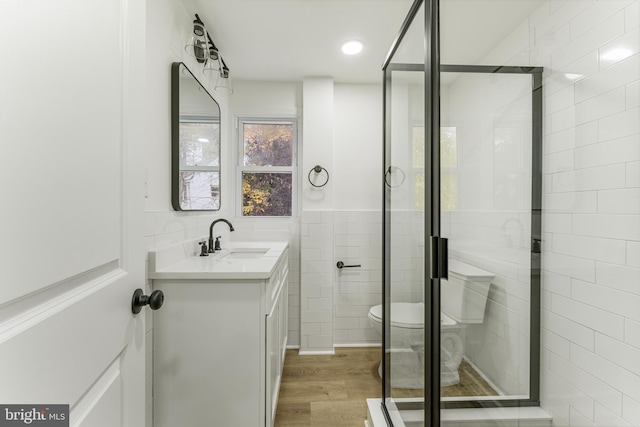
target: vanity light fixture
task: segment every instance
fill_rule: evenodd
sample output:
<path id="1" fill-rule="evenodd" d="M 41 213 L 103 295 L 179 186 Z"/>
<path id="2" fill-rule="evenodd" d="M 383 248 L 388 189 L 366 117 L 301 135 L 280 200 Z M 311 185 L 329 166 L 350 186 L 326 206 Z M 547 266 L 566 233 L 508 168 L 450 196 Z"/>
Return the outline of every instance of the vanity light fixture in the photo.
<path id="1" fill-rule="evenodd" d="M 364 42 L 357 40 L 350 40 L 345 42 L 341 45 L 341 49 L 344 54 L 349 55 L 354 55 L 359 53 L 363 50 L 364 46 Z"/>
<path id="2" fill-rule="evenodd" d="M 197 62 L 203 64 L 203 72 L 217 72 L 220 78 L 226 79 L 229 78 L 229 70 L 220 53 L 213 41 L 203 22 L 196 13 L 193 23 L 193 31 L 185 47 L 188 54 L 196 58 Z"/>

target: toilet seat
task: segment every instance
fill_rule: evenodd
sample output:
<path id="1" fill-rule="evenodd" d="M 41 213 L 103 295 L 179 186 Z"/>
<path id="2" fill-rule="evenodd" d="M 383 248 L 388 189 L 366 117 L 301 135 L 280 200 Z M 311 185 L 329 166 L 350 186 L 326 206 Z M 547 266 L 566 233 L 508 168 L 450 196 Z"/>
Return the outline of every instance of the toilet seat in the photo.
<path id="1" fill-rule="evenodd" d="M 423 320 L 424 312 L 422 303 L 392 303 L 391 318 L 390 326 L 394 327 L 410 329 L 422 329 L 424 326 Z M 369 317 L 378 322 L 382 322 L 382 313 L 383 309 L 382 305 L 372 306 L 369 312 Z"/>
<path id="2" fill-rule="evenodd" d="M 424 329 L 424 307 L 423 303 L 392 303 L 391 318 L 390 326 L 394 327 L 410 329 Z M 383 309 L 382 305 L 377 305 L 370 308 L 369 317 L 373 320 L 382 323 L 382 313 Z M 457 326 L 457 322 L 445 314 L 441 312 L 441 328 Z"/>

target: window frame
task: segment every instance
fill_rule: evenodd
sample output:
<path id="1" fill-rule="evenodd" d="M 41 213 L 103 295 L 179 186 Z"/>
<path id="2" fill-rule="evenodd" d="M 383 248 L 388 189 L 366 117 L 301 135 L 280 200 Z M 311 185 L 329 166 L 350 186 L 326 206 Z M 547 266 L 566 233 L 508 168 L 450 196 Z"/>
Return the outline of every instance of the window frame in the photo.
<path id="1" fill-rule="evenodd" d="M 236 180 L 235 193 L 237 198 L 236 207 L 236 216 L 240 218 L 256 218 L 289 219 L 298 216 L 298 193 L 299 185 L 298 168 L 299 160 L 298 156 L 299 150 L 299 133 L 298 118 L 291 116 L 237 116 L 236 123 Z M 292 182 L 291 193 L 291 215 L 273 216 L 262 216 L 244 215 L 243 210 L 243 172 L 256 173 L 290 173 Z M 292 125 L 292 155 L 291 166 L 244 166 L 244 134 L 243 129 L 245 123 L 250 124 L 257 124 Z"/>

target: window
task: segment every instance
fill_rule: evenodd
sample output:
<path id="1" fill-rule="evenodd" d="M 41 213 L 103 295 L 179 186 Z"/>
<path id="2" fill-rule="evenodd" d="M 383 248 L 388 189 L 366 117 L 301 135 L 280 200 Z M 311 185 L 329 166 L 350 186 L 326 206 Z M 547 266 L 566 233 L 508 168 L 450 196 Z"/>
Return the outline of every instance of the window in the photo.
<path id="1" fill-rule="evenodd" d="M 219 120 L 205 117 L 184 116 L 180 117 L 179 133 L 179 200 L 180 208 L 184 210 L 216 210 L 220 208 L 220 169 Z"/>
<path id="2" fill-rule="evenodd" d="M 289 217 L 293 215 L 297 158 L 297 122 L 291 119 L 261 120 L 240 119 L 238 127 L 240 153 L 239 158 L 239 178 L 241 185 L 241 216 L 247 216 Z"/>
<path id="3" fill-rule="evenodd" d="M 457 194 L 458 185 L 457 180 L 457 150 L 456 127 L 440 127 L 440 161 L 441 173 L 440 177 L 441 185 L 441 210 L 453 210 L 456 208 L 458 195 Z M 419 210 L 424 210 L 424 197 L 425 183 L 424 162 L 425 138 L 423 126 L 414 126 L 412 129 L 412 163 L 414 175 L 414 193 L 415 207 Z"/>

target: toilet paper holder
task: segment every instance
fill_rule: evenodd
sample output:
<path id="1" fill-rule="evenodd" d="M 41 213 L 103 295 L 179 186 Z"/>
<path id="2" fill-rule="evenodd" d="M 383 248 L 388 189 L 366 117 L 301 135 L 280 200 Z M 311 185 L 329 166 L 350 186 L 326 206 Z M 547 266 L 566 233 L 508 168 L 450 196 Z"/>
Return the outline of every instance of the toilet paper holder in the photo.
<path id="1" fill-rule="evenodd" d="M 361 267 L 361 264 L 353 265 L 345 265 L 343 261 L 338 261 L 336 265 L 338 269 L 346 268 L 350 268 Z"/>

